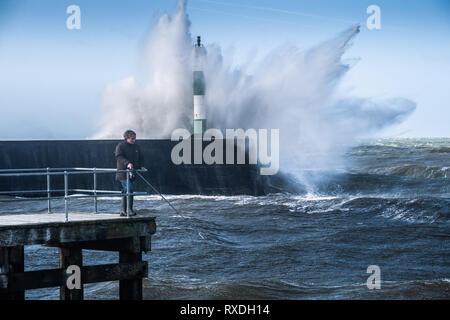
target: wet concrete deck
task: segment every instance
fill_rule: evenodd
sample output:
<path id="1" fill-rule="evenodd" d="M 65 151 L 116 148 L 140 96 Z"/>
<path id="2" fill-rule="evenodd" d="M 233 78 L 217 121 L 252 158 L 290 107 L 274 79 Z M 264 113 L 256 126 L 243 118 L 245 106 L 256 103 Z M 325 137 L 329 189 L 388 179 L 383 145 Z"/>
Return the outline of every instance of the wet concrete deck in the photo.
<path id="1" fill-rule="evenodd" d="M 83 213 L 71 212 L 69 215 L 69 221 L 65 223 L 66 217 L 64 213 L 20 214 L 4 214 L 0 215 L 0 247 L 19 246 L 35 244 L 47 244 L 82 241 L 94 241 L 115 239 L 133 237 L 145 237 L 154 234 L 156 231 L 155 217 L 148 214 L 141 214 L 131 217 L 120 217 L 119 214 L 96 213 Z"/>

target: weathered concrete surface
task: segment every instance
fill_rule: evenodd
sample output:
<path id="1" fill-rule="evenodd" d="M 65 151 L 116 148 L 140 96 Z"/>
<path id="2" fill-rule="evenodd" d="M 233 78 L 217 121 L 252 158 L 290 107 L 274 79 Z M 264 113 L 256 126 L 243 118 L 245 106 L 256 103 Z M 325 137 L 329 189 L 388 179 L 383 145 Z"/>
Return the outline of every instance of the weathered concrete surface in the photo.
<path id="1" fill-rule="evenodd" d="M 156 226 L 155 217 L 141 214 L 130 218 L 124 217 L 120 217 L 116 214 L 72 213 L 69 214 L 69 222 L 65 222 L 65 213 L 40 214 L 0 215 L 0 247 L 6 247 L 30 245 L 35 244 L 58 244 L 85 241 L 98 241 L 134 237 L 146 237 L 150 236 L 156 232 Z"/>

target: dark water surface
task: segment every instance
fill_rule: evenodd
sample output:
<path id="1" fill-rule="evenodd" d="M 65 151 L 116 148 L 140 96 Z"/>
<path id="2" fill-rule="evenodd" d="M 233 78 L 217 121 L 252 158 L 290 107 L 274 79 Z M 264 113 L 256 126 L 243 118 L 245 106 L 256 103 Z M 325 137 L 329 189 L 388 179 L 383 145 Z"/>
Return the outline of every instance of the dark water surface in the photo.
<path id="1" fill-rule="evenodd" d="M 149 278 L 144 280 L 144 299 L 421 299 L 450 298 L 450 139 L 404 139 L 400 140 L 384 140 L 364 144 L 349 151 L 347 156 L 352 168 L 333 172 L 313 172 L 306 174 L 314 184 L 314 191 L 303 194 L 274 194 L 262 197 L 240 196 L 166 196 L 182 215 L 176 214 L 157 196 L 137 197 L 135 207 L 142 212 L 150 210 L 157 218 L 157 232 L 152 239 L 152 251 L 142 257 L 149 262 Z M 26 266 L 29 270 L 57 267 L 57 249 L 29 245 L 26 249 Z M 118 299 L 118 282 L 85 285 L 86 299 Z M 0 213 L 27 212 L 46 212 L 46 202 L 1 203 Z M 85 265 L 117 262 L 117 254 L 85 250 L 84 256 Z M 369 290 L 366 285 L 369 265 L 378 265 L 381 271 L 381 290 Z M 27 291 L 27 299 L 58 299 L 58 288 Z M 119 207 L 119 200 L 104 199 L 98 204 L 101 212 L 115 212 Z M 92 200 L 77 200 L 70 203 L 72 210 L 92 211 Z M 63 202 L 55 202 L 54 210 L 63 210 Z"/>

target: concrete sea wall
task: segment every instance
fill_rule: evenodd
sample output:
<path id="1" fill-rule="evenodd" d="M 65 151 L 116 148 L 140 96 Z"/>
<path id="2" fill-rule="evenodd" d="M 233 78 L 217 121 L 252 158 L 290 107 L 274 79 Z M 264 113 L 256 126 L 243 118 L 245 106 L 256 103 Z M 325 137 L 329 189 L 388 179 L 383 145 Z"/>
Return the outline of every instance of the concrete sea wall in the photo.
<path id="1" fill-rule="evenodd" d="M 274 176 L 260 176 L 258 165 L 242 164 L 226 165 L 188 164 L 174 165 L 171 160 L 171 150 L 179 142 L 167 140 L 137 140 L 145 157 L 145 167 L 150 171 L 144 175 L 161 193 L 168 194 L 238 195 L 243 194 L 257 196 L 289 189 L 290 185 L 285 177 L 280 173 Z M 116 168 L 114 153 L 115 147 L 121 140 L 43 140 L 41 141 L 0 141 L 0 169 L 59 168 L 73 167 L 94 168 Z M 41 177 L 0 177 L 0 191 L 29 190 L 46 190 L 46 176 Z M 93 189 L 93 175 L 75 175 L 69 177 L 69 189 Z M 103 174 L 98 177 L 98 189 L 109 190 L 119 190 L 119 186 L 115 179 L 114 174 Z M 52 189 L 64 189 L 63 176 L 52 177 Z M 152 191 L 141 181 L 137 181 L 137 189 L 141 191 Z M 224 149 L 224 160 L 227 155 Z M 248 153 L 246 161 L 248 164 Z"/>

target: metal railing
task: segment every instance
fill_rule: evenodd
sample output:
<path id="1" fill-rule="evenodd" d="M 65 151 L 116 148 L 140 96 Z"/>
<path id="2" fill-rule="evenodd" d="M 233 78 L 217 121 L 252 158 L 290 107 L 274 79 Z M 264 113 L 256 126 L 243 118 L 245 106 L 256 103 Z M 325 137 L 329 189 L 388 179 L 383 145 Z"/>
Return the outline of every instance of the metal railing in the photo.
<path id="1" fill-rule="evenodd" d="M 65 214 L 66 222 L 69 222 L 69 214 L 68 203 L 70 199 L 94 198 L 94 207 L 95 213 L 98 213 L 98 197 L 127 197 L 127 207 L 126 209 L 127 217 L 130 217 L 131 209 L 129 200 L 130 196 L 141 195 L 148 195 L 148 192 L 130 192 L 130 172 L 144 172 L 147 170 L 121 170 L 105 168 L 44 168 L 42 169 L 0 169 L 0 178 L 4 177 L 47 176 L 47 188 L 44 190 L 24 190 L 0 191 L 0 195 L 13 196 L 19 194 L 35 194 L 46 193 L 47 197 L 15 198 L 0 198 L 0 202 L 25 201 L 47 200 L 48 210 L 48 214 L 52 213 L 51 200 L 64 199 Z M 126 186 L 127 192 L 123 193 L 120 191 L 97 190 L 97 174 L 117 173 L 118 172 L 126 172 Z M 93 190 L 85 189 L 69 189 L 69 176 L 74 175 L 83 175 L 86 174 L 93 174 Z M 51 189 L 51 176 L 64 176 L 64 189 Z M 86 193 L 92 193 L 92 195 L 70 195 L 69 192 Z M 52 195 L 52 193 L 63 193 L 63 196 L 58 196 Z"/>

